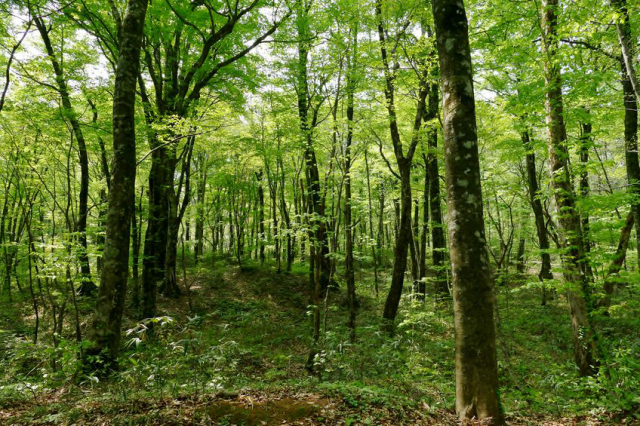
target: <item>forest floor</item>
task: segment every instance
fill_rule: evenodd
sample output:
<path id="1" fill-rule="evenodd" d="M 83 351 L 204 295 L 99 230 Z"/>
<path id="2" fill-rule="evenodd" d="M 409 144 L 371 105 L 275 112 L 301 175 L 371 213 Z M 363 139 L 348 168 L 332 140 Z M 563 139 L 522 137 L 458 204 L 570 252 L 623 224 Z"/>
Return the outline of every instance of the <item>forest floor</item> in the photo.
<path id="1" fill-rule="evenodd" d="M 2 328 L 23 328 L 24 333 L 0 333 L 0 348 L 3 344 L 10 356 L 0 356 L 0 424 L 219 424 L 223 425 L 298 424 L 371 424 L 398 425 L 457 424 L 454 414 L 454 356 L 451 306 L 428 300 L 425 305 L 403 300 L 396 333 L 392 338 L 381 333 L 379 317 L 387 284 L 383 284 L 376 299 L 371 276 L 358 276 L 359 290 L 358 341 L 351 345 L 346 326 L 347 311 L 344 290 L 330 291 L 321 341 L 324 355 L 317 364 L 318 375 L 312 376 L 303 368 L 310 342 L 311 326 L 307 275 L 303 265 L 295 265 L 292 273 L 277 273 L 273 266 L 248 265 L 243 268 L 220 261 L 216 268 L 191 272 L 186 282 L 191 288 L 190 296 L 177 299 L 159 298 L 159 318 L 155 323 L 153 340 L 128 307 L 123 338 L 126 348 L 120 370 L 108 380 L 78 376 L 73 344 L 63 340 L 57 350 L 27 349 L 28 305 L 23 306 L 26 323 L 17 324 L 19 313 L 5 313 Z M 499 352 L 501 376 L 501 401 L 510 425 L 640 424 L 637 363 L 628 368 L 606 382 L 578 379 L 572 361 L 570 326 L 566 302 L 561 298 L 540 307 L 539 290 L 521 281 L 499 288 Z M 629 318 L 612 316 L 606 326 L 611 339 L 626 339 L 620 344 L 637 358 L 640 336 Z M 41 363 L 57 361 L 56 373 L 46 373 Z M 85 326 L 91 310 L 89 300 L 82 308 Z M 611 380 L 616 380 L 618 391 L 610 392 Z"/>

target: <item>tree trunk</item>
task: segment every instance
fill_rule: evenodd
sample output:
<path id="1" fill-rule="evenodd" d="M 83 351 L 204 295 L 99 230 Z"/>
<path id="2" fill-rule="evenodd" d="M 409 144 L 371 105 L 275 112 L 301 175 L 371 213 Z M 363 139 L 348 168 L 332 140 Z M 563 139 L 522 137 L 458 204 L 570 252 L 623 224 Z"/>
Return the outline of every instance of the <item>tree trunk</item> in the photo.
<path id="1" fill-rule="evenodd" d="M 261 169 L 259 172 L 256 172 L 256 178 L 258 186 L 257 192 L 258 196 L 258 212 L 259 230 L 258 234 L 259 246 L 259 258 L 262 265 L 265 260 L 265 252 L 264 247 L 265 231 L 264 222 L 265 218 L 264 213 L 264 190 L 262 184 L 262 179 L 263 173 Z"/>
<path id="2" fill-rule="evenodd" d="M 380 48 L 385 78 L 385 96 L 389 122 L 389 129 L 400 177 L 401 185 L 400 215 L 394 257 L 394 264 L 391 284 L 383 312 L 384 328 L 388 331 L 392 331 L 402 293 L 409 246 L 412 242 L 412 225 L 411 164 L 416 147 L 420 139 L 420 130 L 425 109 L 425 103 L 428 90 L 424 81 L 425 74 L 420 82 L 418 101 L 413 127 L 412 138 L 405 155 L 398 126 L 395 102 L 395 72 L 397 68 L 394 63 L 393 70 L 390 64 L 387 49 L 387 43 L 382 16 L 382 0 L 377 0 L 375 9 Z"/>
<path id="3" fill-rule="evenodd" d="M 627 216 L 625 223 L 622 229 L 616 253 L 608 269 L 604 282 L 604 289 L 605 293 L 604 298 L 600 301 L 600 306 L 607 308 L 611 307 L 611 298 L 615 289 L 616 281 L 612 278 L 619 273 L 624 262 L 632 229 L 634 224 L 634 214 L 632 210 Z"/>
<path id="4" fill-rule="evenodd" d="M 581 130 L 579 152 L 580 162 L 580 180 L 579 182 L 580 196 L 583 200 L 589 196 L 590 190 L 588 167 L 589 157 L 589 151 L 593 143 L 591 134 L 592 132 L 592 125 L 590 119 L 590 111 L 586 108 L 582 108 L 585 115 L 584 120 L 580 122 L 580 128 Z M 590 262 L 589 255 L 591 248 L 590 231 L 589 216 L 588 212 L 581 212 L 581 222 L 583 234 L 585 256 L 581 264 L 586 278 L 590 281 L 593 281 L 593 274 Z"/>
<path id="5" fill-rule="evenodd" d="M 364 154 L 366 170 L 367 182 L 368 202 L 369 210 L 368 214 L 370 233 L 370 238 L 374 238 L 373 221 L 373 211 L 371 190 L 370 175 L 368 158 L 367 153 L 367 149 L 365 149 Z M 374 284 L 376 296 L 377 297 L 379 293 L 378 274 L 378 255 L 376 252 L 376 246 L 379 246 L 381 236 L 379 232 L 376 244 L 371 245 L 372 256 L 374 271 Z"/>
<path id="6" fill-rule="evenodd" d="M 569 287 L 567 294 L 570 307 L 573 333 L 575 361 L 582 376 L 596 374 L 597 370 L 595 335 L 589 320 L 589 294 L 588 283 L 579 263 L 584 259 L 584 244 L 579 214 L 575 205 L 575 193 L 572 187 L 568 165 L 567 137 L 563 117 L 561 72 L 556 54 L 558 45 L 557 26 L 558 0 L 542 0 L 542 17 L 543 49 L 545 57 L 545 103 L 547 119 L 550 171 L 555 196 L 558 221 L 565 233 L 562 245 L 564 249 L 564 278 Z"/>
<path id="7" fill-rule="evenodd" d="M 64 72 L 53 48 L 49 35 L 49 30 L 41 17 L 35 16 L 34 21 L 43 41 L 56 78 L 56 85 L 61 98 L 64 118 L 69 121 L 78 146 L 79 162 L 81 171 L 78 213 L 75 230 L 70 228 L 69 232 L 77 232 L 80 248 L 78 256 L 81 270 L 82 283 L 80 289 L 80 294 L 90 294 L 94 292 L 96 287 L 91 278 L 90 266 L 87 251 L 87 240 L 86 233 L 88 209 L 89 175 L 89 168 L 88 157 L 85 139 L 76 112 L 71 103 L 71 99 Z"/>
<path id="8" fill-rule="evenodd" d="M 522 229 L 521 231 L 521 235 L 519 239 L 517 254 L 517 262 L 516 269 L 518 273 L 523 274 L 525 271 L 525 256 L 526 240 L 524 236 Z"/>
<path id="9" fill-rule="evenodd" d="M 345 202 L 344 209 L 346 253 L 345 254 L 345 270 L 347 289 L 347 298 L 349 306 L 349 317 L 348 326 L 350 330 L 350 338 L 351 342 L 355 342 L 356 332 L 356 295 L 353 252 L 352 205 L 351 166 L 352 162 L 351 151 L 351 147 L 353 139 L 354 123 L 354 109 L 355 77 L 357 53 L 357 22 L 351 26 L 352 45 L 348 60 L 347 89 L 347 124 L 348 128 L 345 149 L 344 171 L 345 175 Z"/>
<path id="10" fill-rule="evenodd" d="M 139 269 L 139 263 L 141 242 L 142 220 L 142 203 L 143 191 L 142 189 L 136 211 L 132 218 L 132 282 L 133 286 L 132 291 L 132 302 L 134 307 L 138 310 L 140 303 Z"/>
<path id="11" fill-rule="evenodd" d="M 625 81 L 628 81 L 631 89 L 635 95 L 636 101 L 640 103 L 640 86 L 633 61 L 635 56 L 632 35 L 630 26 L 628 9 L 626 0 L 612 0 L 610 4 L 614 7 L 614 11 L 619 15 L 616 20 L 616 28 L 621 49 L 621 58 L 626 76 Z"/>
<path id="12" fill-rule="evenodd" d="M 474 419 L 495 424 L 503 423 L 498 397 L 498 376 L 494 316 L 493 278 L 489 261 L 485 235 L 472 72 L 466 13 L 462 1 L 433 0 L 433 9 L 444 102 L 443 107 L 449 241 L 453 282 L 454 317 L 456 353 L 456 411 L 461 421 Z"/>
<path id="13" fill-rule="evenodd" d="M 197 194 L 196 218 L 195 231 L 195 238 L 196 240 L 194 257 L 197 266 L 199 259 L 203 255 L 204 237 L 204 207 L 206 194 L 207 160 L 204 154 L 199 157 L 199 168 Z"/>
<path id="14" fill-rule="evenodd" d="M 431 215 L 432 259 L 433 266 L 435 270 L 436 278 L 435 286 L 437 297 L 442 298 L 449 298 L 449 288 L 447 280 L 446 265 L 446 243 L 442 215 L 440 196 L 440 179 L 437 153 L 438 125 L 436 121 L 438 117 L 439 101 L 439 88 L 437 83 L 433 83 L 430 88 L 429 93 L 429 98 L 425 115 L 424 122 L 427 127 L 428 152 L 426 160 L 426 164 L 429 182 L 429 199 Z"/>
<path id="15" fill-rule="evenodd" d="M 534 215 L 538 241 L 541 253 L 541 268 L 538 277 L 542 283 L 543 289 L 542 306 L 546 305 L 546 288 L 543 280 L 548 280 L 553 279 L 551 268 L 551 258 L 549 252 L 549 242 L 543 207 L 540 197 L 537 173 L 536 168 L 536 159 L 531 142 L 528 129 L 526 127 L 522 130 L 521 137 L 526 153 L 526 164 L 528 185 L 529 199 Z"/>
<path id="16" fill-rule="evenodd" d="M 628 186 L 628 191 L 635 196 L 635 200 L 632 204 L 631 208 L 634 215 L 634 220 L 636 224 L 640 223 L 640 164 L 638 156 L 638 100 L 631 79 L 627 70 L 627 66 L 624 58 L 620 58 L 621 76 L 623 95 L 623 102 L 625 114 L 624 120 L 625 155 Z M 611 4 L 620 12 L 621 21 L 617 23 L 618 31 L 623 32 L 623 40 L 629 40 L 632 34 L 626 0 L 612 0 Z M 640 269 L 640 232 L 636 231 L 636 239 L 638 266 Z"/>
<path id="17" fill-rule="evenodd" d="M 113 104 L 113 143 L 114 147 L 113 170 L 107 219 L 106 241 L 103 259 L 103 268 L 94 317 L 89 334 L 91 345 L 84 354 L 89 355 L 104 355 L 108 365 L 115 363 L 119 351 L 121 331 L 121 322 L 126 292 L 128 273 L 130 226 L 135 204 L 136 151 L 135 136 L 135 102 L 136 78 L 138 74 L 141 44 L 148 0 L 129 0 L 122 26 L 119 55 L 116 69 Z M 95 368 L 98 364 L 87 359 Z"/>
<path id="18" fill-rule="evenodd" d="M 168 207 L 165 194 L 167 185 L 166 148 L 160 146 L 161 142 L 156 137 L 152 137 L 150 149 L 154 150 L 152 154 L 151 169 L 149 173 L 148 205 L 147 228 L 145 234 L 143 257 L 142 280 L 142 318 L 155 318 L 156 308 L 157 282 L 164 277 L 164 266 L 166 255 L 167 217 Z"/>

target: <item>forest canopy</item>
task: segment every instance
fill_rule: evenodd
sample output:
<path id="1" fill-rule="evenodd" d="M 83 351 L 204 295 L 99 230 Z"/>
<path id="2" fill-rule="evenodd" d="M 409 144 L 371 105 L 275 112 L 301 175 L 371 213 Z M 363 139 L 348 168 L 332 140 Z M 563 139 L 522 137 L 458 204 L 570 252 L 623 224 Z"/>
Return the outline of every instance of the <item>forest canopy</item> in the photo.
<path id="1" fill-rule="evenodd" d="M 443 424 L 630 424 L 640 421 L 640 165 L 638 157 L 638 104 L 640 100 L 640 4 L 631 0 L 105 0 L 0 0 L 0 424 Z"/>

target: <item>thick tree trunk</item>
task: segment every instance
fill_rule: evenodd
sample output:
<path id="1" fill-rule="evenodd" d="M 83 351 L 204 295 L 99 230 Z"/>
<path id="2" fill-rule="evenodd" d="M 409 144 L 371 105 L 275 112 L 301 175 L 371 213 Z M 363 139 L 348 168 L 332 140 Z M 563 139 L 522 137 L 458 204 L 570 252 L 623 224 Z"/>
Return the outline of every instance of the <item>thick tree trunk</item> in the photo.
<path id="1" fill-rule="evenodd" d="M 557 34 L 557 26 L 558 0 L 542 0 L 542 19 L 543 45 L 545 57 L 545 103 L 547 118 L 550 172 L 555 196 L 558 221 L 564 232 L 564 278 L 569 287 L 567 294 L 570 307 L 573 333 L 575 361 L 582 376 L 593 375 L 597 372 L 596 349 L 596 337 L 589 321 L 589 292 L 588 283 L 580 265 L 584 257 L 584 244 L 579 214 L 575 204 L 575 194 L 571 182 L 568 164 L 567 138 L 563 115 L 561 74 L 556 53 L 558 45 Z"/>
<path id="2" fill-rule="evenodd" d="M 484 223 L 472 72 L 466 13 L 462 1 L 434 0 L 433 7 L 444 102 L 443 107 L 449 241 L 453 282 L 454 318 L 456 354 L 456 411 L 462 421 L 474 419 L 495 424 L 503 423 L 498 397 L 498 375 L 494 317 L 493 279 L 487 251 Z"/>
<path id="3" fill-rule="evenodd" d="M 150 148 L 154 150 L 152 154 L 151 169 L 149 173 L 147 228 L 145 234 L 142 268 L 142 309 L 141 313 L 143 318 L 155 318 L 156 309 L 157 283 L 164 278 L 164 268 L 166 253 L 167 230 L 168 226 L 167 221 L 168 207 L 165 194 L 168 180 L 166 162 L 166 149 L 158 146 L 161 142 L 156 138 L 152 138 Z"/>
<path id="4" fill-rule="evenodd" d="M 89 355 L 102 355 L 106 357 L 107 365 L 114 363 L 119 353 L 121 330 L 121 322 L 126 292 L 128 273 L 130 226 L 135 203 L 136 150 L 135 137 L 135 93 L 139 64 L 141 44 L 148 0 L 130 0 L 122 24 L 122 35 L 120 41 L 120 48 L 115 78 L 115 85 L 113 105 L 113 143 L 114 147 L 113 170 L 107 219 L 106 241 L 103 260 L 103 268 L 94 317 L 88 339 L 92 344 L 84 354 Z M 91 358 L 84 359 L 92 364 Z"/>

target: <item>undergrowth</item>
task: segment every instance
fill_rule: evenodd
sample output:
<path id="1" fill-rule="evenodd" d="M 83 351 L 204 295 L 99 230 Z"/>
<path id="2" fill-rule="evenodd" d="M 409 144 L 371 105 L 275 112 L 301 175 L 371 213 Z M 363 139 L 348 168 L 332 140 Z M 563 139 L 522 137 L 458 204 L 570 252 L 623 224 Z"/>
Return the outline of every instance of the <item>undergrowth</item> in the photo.
<path id="1" fill-rule="evenodd" d="M 357 322 L 357 342 L 351 343 L 346 325 L 347 311 L 344 290 L 330 291 L 327 303 L 316 376 L 310 376 L 303 367 L 311 340 L 309 299 L 306 269 L 298 265 L 291 273 L 276 273 L 273 267 L 248 264 L 240 268 L 219 261 L 215 269 L 190 272 L 197 277 L 192 288 L 192 310 L 185 299 L 160 299 L 160 317 L 153 319 L 153 335 L 149 331 L 150 322 L 136 319 L 130 307 L 127 313 L 120 369 L 109 377 L 82 373 L 78 360 L 82 347 L 69 335 L 56 336 L 56 345 L 52 344 L 50 333 L 42 329 L 39 344 L 32 343 L 33 319 L 27 315 L 28 305 L 20 305 L 25 312 L 5 309 L 3 316 L 4 327 L 0 340 L 0 421 L 67 423 L 120 418 L 163 423 L 164 410 L 195 423 L 199 415 L 184 408 L 187 402 L 158 408 L 151 414 L 148 406 L 166 401 L 209 401 L 227 394 L 268 395 L 315 393 L 339 402 L 344 419 L 362 423 L 390 416 L 398 422 L 413 412 L 451 416 L 455 395 L 453 318 L 451 302 L 418 303 L 405 294 L 395 334 L 391 337 L 381 332 L 379 315 L 384 298 L 374 296 L 372 277 L 365 275 L 358 287 L 360 307 Z M 590 419 L 604 422 L 639 421 L 640 395 L 640 324 L 637 305 L 621 304 L 608 316 L 599 316 L 596 323 L 605 353 L 600 375 L 594 378 L 579 379 L 572 358 L 570 320 L 565 299 L 560 295 L 543 307 L 540 303 L 540 290 L 519 276 L 508 276 L 498 284 L 498 349 L 502 408 L 514 424 L 520 419 Z M 85 324 L 92 308 L 88 300 L 81 305 Z"/>

